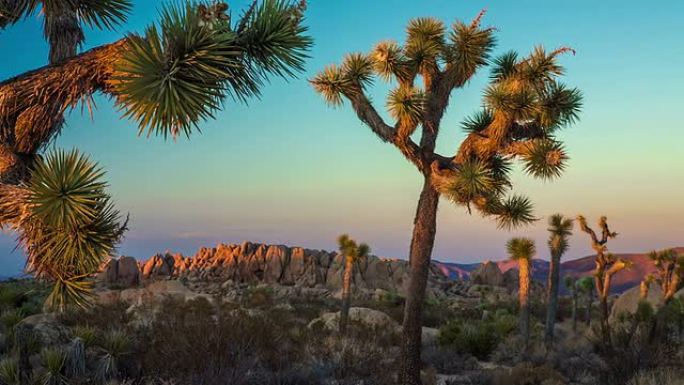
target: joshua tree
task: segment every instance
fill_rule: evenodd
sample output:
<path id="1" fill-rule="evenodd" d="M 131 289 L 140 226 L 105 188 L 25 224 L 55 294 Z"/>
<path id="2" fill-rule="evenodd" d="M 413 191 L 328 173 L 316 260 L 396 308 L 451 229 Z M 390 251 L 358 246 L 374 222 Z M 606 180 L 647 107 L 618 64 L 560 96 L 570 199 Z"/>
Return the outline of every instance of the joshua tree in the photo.
<path id="1" fill-rule="evenodd" d="M 558 304 L 558 296 L 560 276 L 560 260 L 562 256 L 569 249 L 569 243 L 568 239 L 572 234 L 573 221 L 560 214 L 554 214 L 549 218 L 548 229 L 550 236 L 548 243 L 550 251 L 551 259 L 547 287 L 547 309 L 545 331 L 545 341 L 547 345 L 553 343 L 554 329 Z"/>
<path id="2" fill-rule="evenodd" d="M 168 136 L 189 135 L 198 130 L 201 122 L 213 116 L 228 95 L 242 102 L 257 94 L 269 76 L 289 77 L 301 70 L 311 41 L 302 25 L 305 3 L 294 4 L 285 0 L 266 0 L 252 5 L 233 23 L 224 3 L 173 5 L 164 9 L 159 23 L 148 28 L 143 35 L 132 35 L 69 58 L 82 41 L 79 20 L 91 25 L 108 27 L 122 21 L 130 6 L 128 0 L 67 0 L 53 1 L 23 0 L 0 0 L 0 29 L 42 6 L 53 64 L 0 82 L 0 227 L 16 230 L 28 257 L 27 269 L 41 278 L 56 282 L 48 304 L 61 308 L 68 301 L 84 304 L 89 291 L 86 279 L 105 257 L 109 256 L 126 228 L 126 221 L 112 207 L 100 169 L 85 157 L 75 152 L 56 152 L 44 159 L 40 154 L 61 129 L 63 112 L 81 105 L 91 108 L 93 94 L 101 92 L 111 97 L 125 116 L 137 121 L 140 134 Z"/>
<path id="3" fill-rule="evenodd" d="M 585 322 L 588 327 L 591 323 L 591 309 L 593 301 L 593 293 L 595 289 L 594 280 L 591 276 L 587 276 L 579 279 L 575 282 L 577 292 L 584 294 L 585 298 Z"/>
<path id="4" fill-rule="evenodd" d="M 424 296 L 436 229 L 436 214 L 440 195 L 469 209 L 475 208 L 485 215 L 497 217 L 501 227 L 511 227 L 528 223 L 534 220 L 531 203 L 527 198 L 507 195 L 511 186 L 509 177 L 512 158 L 522 159 L 527 172 L 540 178 L 552 178 L 562 173 L 567 155 L 554 133 L 576 120 L 581 104 L 581 93 L 556 81 L 563 71 L 556 58 L 572 49 L 566 48 L 548 51 L 538 46 L 528 57 L 520 57 L 513 51 L 494 59 L 489 58 L 495 43 L 494 28 L 481 28 L 481 13 L 471 23 L 456 21 L 448 31 L 442 22 L 433 18 L 419 18 L 408 22 L 406 42 L 403 46 L 391 41 L 380 42 L 369 54 L 355 53 L 347 55 L 340 67 L 332 64 L 311 80 L 314 88 L 331 105 L 338 106 L 347 100 L 360 120 L 382 141 L 393 145 L 422 175 L 422 190 L 417 206 L 409 255 L 411 273 L 404 312 L 401 373 L 400 382 L 404 384 L 420 384 L 421 319 Z M 493 64 L 491 80 L 484 93 L 483 109 L 462 123 L 468 135 L 452 156 L 442 156 L 435 151 L 441 123 L 453 90 L 463 88 L 478 70 L 489 63 Z M 392 83 L 395 87 L 388 95 L 386 105 L 393 122 L 389 125 L 370 100 L 369 88 L 378 77 Z"/>
<path id="5" fill-rule="evenodd" d="M 608 298 L 610 291 L 612 276 L 628 266 L 626 262 L 607 252 L 607 243 L 609 239 L 615 238 L 618 234 L 610 231 L 607 222 L 607 217 L 603 216 L 600 218 L 598 224 L 601 230 L 601 238 L 598 237 L 594 230 L 589 227 L 584 216 L 579 215 L 577 219 L 580 225 L 581 230 L 588 234 L 591 238 L 592 246 L 597 255 L 595 261 L 596 268 L 594 273 L 595 287 L 600 303 L 601 325 L 601 330 L 604 346 L 607 350 L 612 347 L 610 334 Z"/>
<path id="6" fill-rule="evenodd" d="M 577 278 L 570 276 L 564 276 L 564 283 L 571 295 L 572 301 L 572 308 L 571 312 L 572 316 L 572 327 L 573 331 L 576 331 L 577 321 L 578 296 L 578 291 L 576 286 Z"/>
<path id="7" fill-rule="evenodd" d="M 347 235 L 345 234 L 338 237 L 338 243 L 340 252 L 344 259 L 345 265 L 344 270 L 342 294 L 342 303 L 339 328 L 341 334 L 345 334 L 348 322 L 351 299 L 351 288 L 354 272 L 354 268 L 357 262 L 367 257 L 370 253 L 370 249 L 368 245 L 364 243 L 358 244 Z"/>
<path id="8" fill-rule="evenodd" d="M 529 342 L 530 326 L 529 294 L 531 279 L 531 261 L 537 251 L 533 240 L 526 238 L 512 238 L 507 244 L 507 251 L 512 261 L 518 262 L 519 272 L 519 296 L 520 318 L 520 331 L 524 341 L 524 346 L 526 351 Z"/>
<path id="9" fill-rule="evenodd" d="M 649 252 L 649 258 L 654 264 L 656 271 L 650 276 L 646 278 L 647 283 L 654 281 L 661 287 L 663 303 L 666 305 L 671 301 L 674 295 L 680 288 L 684 272 L 684 255 L 680 255 L 672 248 L 667 250 Z"/>

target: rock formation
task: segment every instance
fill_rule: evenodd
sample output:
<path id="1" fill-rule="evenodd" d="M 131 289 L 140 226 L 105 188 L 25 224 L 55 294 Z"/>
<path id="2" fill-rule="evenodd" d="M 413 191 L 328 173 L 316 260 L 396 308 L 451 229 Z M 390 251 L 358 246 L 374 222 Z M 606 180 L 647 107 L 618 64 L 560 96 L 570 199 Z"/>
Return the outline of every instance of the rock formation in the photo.
<path id="1" fill-rule="evenodd" d="M 214 248 L 201 248 L 193 257 L 185 257 L 179 254 L 156 255 L 142 263 L 142 278 L 151 279 L 164 277 L 181 279 L 188 282 L 191 287 L 193 283 L 201 282 L 206 283 L 231 281 L 235 283 L 273 284 L 288 286 L 336 290 L 341 287 L 344 264 L 343 258 L 337 252 L 332 252 L 279 245 L 270 245 L 245 242 L 241 244 L 220 244 Z M 371 290 L 380 289 L 394 292 L 403 293 L 409 277 L 408 263 L 402 260 L 388 259 L 372 256 L 357 264 L 354 279 L 354 288 Z M 430 287 L 442 291 L 446 290 L 453 285 L 445 274 L 434 265 L 430 273 Z"/>
<path id="2" fill-rule="evenodd" d="M 486 261 L 475 269 L 471 274 L 471 280 L 474 284 L 481 285 L 499 286 L 503 286 L 504 282 L 504 276 L 501 270 L 497 264 L 490 261 Z"/>

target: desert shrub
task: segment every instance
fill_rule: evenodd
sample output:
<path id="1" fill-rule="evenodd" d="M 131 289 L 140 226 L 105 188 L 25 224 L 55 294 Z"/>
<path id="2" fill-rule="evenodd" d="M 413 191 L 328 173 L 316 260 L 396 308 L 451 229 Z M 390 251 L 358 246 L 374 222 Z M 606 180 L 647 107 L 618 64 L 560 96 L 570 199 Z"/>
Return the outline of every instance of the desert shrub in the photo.
<path id="1" fill-rule="evenodd" d="M 48 291 L 45 284 L 32 279 L 14 279 L 0 282 L 0 311 L 9 310 L 20 309 L 23 314 L 27 316 L 40 313 L 46 296 Z"/>
<path id="2" fill-rule="evenodd" d="M 482 360 L 488 359 L 491 354 L 503 339 L 504 339 L 516 329 L 518 324 L 517 318 L 505 310 L 499 310 L 490 317 L 486 319 L 466 320 L 461 319 L 453 320 L 441 327 L 438 338 L 439 344 L 443 346 L 451 346 L 460 353 L 468 353 Z"/>
<path id="3" fill-rule="evenodd" d="M 474 370 L 478 368 L 477 360 L 470 355 L 461 352 L 453 346 L 444 346 L 438 345 L 436 346 L 429 346 L 423 349 L 422 354 L 422 358 L 425 364 L 436 369 L 440 374 L 458 374 L 468 370 Z"/>
<path id="4" fill-rule="evenodd" d="M 275 293 L 273 288 L 269 286 L 251 286 L 247 288 L 245 295 L 242 300 L 242 305 L 247 308 L 257 308 L 270 306 L 274 304 Z"/>
<path id="5" fill-rule="evenodd" d="M 97 343 L 103 352 L 98 361 L 97 376 L 102 382 L 112 379 L 119 379 L 126 366 L 124 359 L 132 353 L 132 342 L 130 337 L 123 330 L 115 329 L 111 329 L 105 333 L 98 339 Z"/>
<path id="6" fill-rule="evenodd" d="M 502 338 L 496 331 L 491 322 L 481 321 L 459 322 L 449 322 L 440 329 L 438 340 L 441 346 L 451 346 L 459 352 L 471 354 L 479 359 L 486 360 L 494 350 Z"/>
<path id="7" fill-rule="evenodd" d="M 98 331 L 95 327 L 84 325 L 78 325 L 72 328 L 72 332 L 73 336 L 80 339 L 86 348 L 90 347 L 94 345 L 98 338 Z"/>
<path id="8" fill-rule="evenodd" d="M 563 385 L 569 382 L 559 373 L 552 368 L 546 365 L 536 366 L 524 363 L 515 366 L 508 370 L 499 370 L 494 373 L 492 381 L 492 385 Z"/>
<path id="9" fill-rule="evenodd" d="M 430 327 L 439 327 L 446 324 L 457 316 L 457 312 L 442 301 L 436 298 L 427 297 L 424 303 L 423 310 L 423 316 L 422 320 L 423 326 Z M 402 314 L 403 312 L 403 306 L 402 308 Z"/>
<path id="10" fill-rule="evenodd" d="M 673 369 L 665 368 L 658 368 L 660 369 L 639 372 L 634 377 L 630 379 L 627 385 L 680 385 L 684 384 L 683 373 L 680 369 L 679 371 Z"/>
<path id="11" fill-rule="evenodd" d="M 61 322 L 68 326 L 88 326 L 98 330 L 121 329 L 129 329 L 129 324 L 133 317 L 133 313 L 127 311 L 131 304 L 124 301 L 117 300 L 109 303 L 96 303 L 87 308 L 69 308 L 63 313 L 59 315 Z"/>
<path id="12" fill-rule="evenodd" d="M 307 328 L 294 323 L 292 317 L 283 317 L 281 313 L 276 319 L 269 317 L 269 312 L 248 312 L 221 305 L 215 306 L 202 298 L 186 301 L 167 298 L 160 305 L 161 310 L 153 320 L 138 333 L 141 347 L 138 356 L 144 375 L 168 379 L 174 379 L 180 383 L 205 384 L 248 384 L 256 381 L 255 376 L 268 383 L 268 373 L 278 373 L 303 361 L 304 345 L 309 339 Z"/>

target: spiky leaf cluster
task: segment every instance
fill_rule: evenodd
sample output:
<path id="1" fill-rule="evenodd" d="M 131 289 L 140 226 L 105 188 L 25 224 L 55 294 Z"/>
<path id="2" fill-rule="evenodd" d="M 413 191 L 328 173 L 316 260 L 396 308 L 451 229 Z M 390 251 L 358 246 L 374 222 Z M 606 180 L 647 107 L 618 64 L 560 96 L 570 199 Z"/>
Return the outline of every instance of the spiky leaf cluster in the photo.
<path id="1" fill-rule="evenodd" d="M 561 214 L 555 214 L 548 218 L 548 226 L 547 230 L 549 231 L 550 235 L 548 243 L 552 256 L 560 256 L 567 252 L 569 245 L 569 238 L 572 234 L 573 224 L 573 220 L 565 217 Z"/>
<path id="2" fill-rule="evenodd" d="M 56 151 L 37 162 L 28 186 L 30 193 L 28 198 L 30 213 L 28 224 L 21 229 L 20 240 L 28 253 L 27 269 L 38 277 L 54 281 L 53 289 L 47 300 L 47 305 L 61 310 L 70 303 L 85 306 L 91 284 L 87 279 L 89 275 L 95 273 L 105 258 L 111 255 L 126 229 L 126 222 L 114 208 L 110 196 L 105 192 L 106 184 L 102 179 L 104 174 L 98 166 L 77 151 Z"/>
<path id="3" fill-rule="evenodd" d="M 512 238 L 507 242 L 506 247 L 507 252 L 512 260 L 531 260 L 536 253 L 536 248 L 535 244 L 533 240 L 528 238 Z"/>
<path id="4" fill-rule="evenodd" d="M 312 40 L 305 35 L 306 29 L 301 23 L 304 4 L 294 5 L 289 1 L 277 0 L 265 0 L 259 4 L 255 3 L 235 25 L 231 25 L 229 17 L 224 14 L 214 15 L 207 20 L 207 16 L 198 3 L 186 3 L 182 5 L 171 5 L 163 9 L 159 26 L 151 25 L 142 36 L 131 36 L 129 46 L 117 68 L 119 103 L 125 115 L 137 121 L 142 133 L 176 137 L 181 134 L 189 136 L 201 121 L 212 118 L 226 96 L 230 95 L 242 101 L 259 94 L 261 86 L 269 75 L 288 77 L 301 70 Z"/>
<path id="5" fill-rule="evenodd" d="M 123 22 L 132 8 L 132 4 L 130 0 L 0 0 L 0 29 L 19 20 L 24 17 L 32 15 L 40 8 L 42 13 L 49 16 L 67 11 L 75 14 L 79 20 L 83 21 L 88 26 L 101 29 L 111 29 Z"/>
<path id="6" fill-rule="evenodd" d="M 344 234 L 338 237 L 338 244 L 340 252 L 345 258 L 351 258 L 353 262 L 356 262 L 363 259 L 368 257 L 371 251 L 369 246 L 365 243 L 358 244 L 346 234 Z"/>

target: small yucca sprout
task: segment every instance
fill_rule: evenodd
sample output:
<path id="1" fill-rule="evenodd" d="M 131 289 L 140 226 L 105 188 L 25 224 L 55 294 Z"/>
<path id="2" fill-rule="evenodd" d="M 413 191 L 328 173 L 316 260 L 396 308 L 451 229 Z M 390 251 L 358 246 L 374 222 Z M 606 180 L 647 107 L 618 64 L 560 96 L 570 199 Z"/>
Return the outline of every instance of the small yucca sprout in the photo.
<path id="1" fill-rule="evenodd" d="M 127 334 L 121 330 L 110 330 L 103 335 L 100 342 L 100 347 L 104 350 L 104 354 L 100 358 L 98 366 L 98 376 L 103 382 L 110 379 L 117 379 L 119 375 L 121 360 L 126 355 L 130 354 L 131 342 Z"/>
<path id="2" fill-rule="evenodd" d="M 341 70 L 345 77 L 351 81 L 357 83 L 363 88 L 373 83 L 373 63 L 370 58 L 366 55 L 358 53 L 353 53 L 346 56 L 343 62 Z"/>
<path id="3" fill-rule="evenodd" d="M 7 385 L 21 385 L 18 360 L 15 357 L 9 356 L 0 359 L 0 383 Z"/>
<path id="4" fill-rule="evenodd" d="M 66 356 L 62 349 L 50 347 L 42 350 L 40 355 L 41 357 L 41 364 L 46 370 L 41 377 L 41 384 L 46 385 L 65 385 L 68 383 L 65 375 L 64 375 Z"/>

